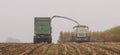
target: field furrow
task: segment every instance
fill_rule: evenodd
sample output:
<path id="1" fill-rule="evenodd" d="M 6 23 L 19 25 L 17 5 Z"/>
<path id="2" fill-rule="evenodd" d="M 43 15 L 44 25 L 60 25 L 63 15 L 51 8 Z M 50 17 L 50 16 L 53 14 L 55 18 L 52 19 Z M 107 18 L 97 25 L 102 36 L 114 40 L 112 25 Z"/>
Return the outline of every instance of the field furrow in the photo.
<path id="1" fill-rule="evenodd" d="M 78 43 L 74 42 L 70 42 L 68 43 L 63 43 L 53 44 L 41 43 L 37 44 L 27 43 L 0 43 L 0 55 L 120 55 L 120 42 L 110 42 L 112 43 L 108 42 L 109 43 L 105 42 L 101 43 L 103 42 L 88 42 Z"/>

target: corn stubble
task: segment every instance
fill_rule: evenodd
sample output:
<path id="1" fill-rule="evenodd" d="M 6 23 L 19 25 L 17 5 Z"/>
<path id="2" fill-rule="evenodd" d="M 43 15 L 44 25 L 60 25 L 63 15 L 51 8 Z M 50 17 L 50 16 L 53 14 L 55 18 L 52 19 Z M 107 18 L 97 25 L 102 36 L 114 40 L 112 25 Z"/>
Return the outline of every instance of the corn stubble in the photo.
<path id="1" fill-rule="evenodd" d="M 0 46 L 0 55 L 120 55 L 120 42 L 103 42 L 105 43 L 99 42 L 93 42 L 95 43 L 91 42 L 83 43 L 77 43 L 74 42 L 70 43 L 66 43 L 52 44 L 42 43 L 38 44 L 24 43 L 18 43 L 20 44 L 12 43 L 13 44 L 5 43 L 1 43 Z"/>

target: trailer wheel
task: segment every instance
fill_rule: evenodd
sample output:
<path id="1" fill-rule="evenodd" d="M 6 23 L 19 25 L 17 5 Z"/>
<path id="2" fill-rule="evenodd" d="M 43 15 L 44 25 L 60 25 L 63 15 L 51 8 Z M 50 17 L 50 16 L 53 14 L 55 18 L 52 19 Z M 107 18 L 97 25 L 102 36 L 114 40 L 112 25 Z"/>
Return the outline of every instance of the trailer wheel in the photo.
<path id="1" fill-rule="evenodd" d="M 34 42 L 35 45 L 37 42 L 37 37 L 36 39 L 34 35 L 33 43 Z"/>

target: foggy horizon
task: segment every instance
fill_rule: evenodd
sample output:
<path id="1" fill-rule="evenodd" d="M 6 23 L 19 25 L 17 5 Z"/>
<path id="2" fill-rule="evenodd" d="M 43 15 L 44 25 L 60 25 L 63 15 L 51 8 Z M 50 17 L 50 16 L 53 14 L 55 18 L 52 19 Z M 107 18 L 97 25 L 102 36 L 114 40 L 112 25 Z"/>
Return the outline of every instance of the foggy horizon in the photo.
<path id="1" fill-rule="evenodd" d="M 34 0 L 36 1 L 30 0 L 1 0 L 0 3 L 0 37 L 0 42 L 5 42 L 7 38 L 11 37 L 12 38 L 18 39 L 22 42 L 33 42 L 34 30 L 34 17 L 51 17 L 55 15 L 63 16 L 71 18 L 77 21 L 82 25 L 86 25 L 89 26 L 91 32 L 92 31 L 104 31 L 113 27 L 118 26 L 120 25 L 120 15 L 119 17 L 120 11 L 120 1 L 118 0 L 98 0 L 100 1 L 92 0 L 75 0 L 77 1 L 71 0 L 58 0 L 60 1 L 53 0 L 47 1 L 49 0 Z M 59 35 L 58 35 L 60 31 L 72 31 L 72 27 L 76 25 L 74 22 L 64 19 L 57 19 L 57 18 L 52 20 L 52 34 L 53 42 L 55 43 L 57 40 Z"/>

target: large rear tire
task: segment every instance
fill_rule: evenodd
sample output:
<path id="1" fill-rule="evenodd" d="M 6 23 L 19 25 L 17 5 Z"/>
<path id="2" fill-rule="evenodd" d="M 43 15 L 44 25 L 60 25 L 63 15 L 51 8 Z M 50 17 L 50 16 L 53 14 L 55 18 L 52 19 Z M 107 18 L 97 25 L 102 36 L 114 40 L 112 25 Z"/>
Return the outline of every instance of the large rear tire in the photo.
<path id="1" fill-rule="evenodd" d="M 52 40 L 51 36 L 45 36 L 45 35 L 41 37 L 42 36 L 36 36 L 38 35 L 34 36 L 33 40 L 34 44 L 44 42 L 51 43 L 52 41 Z"/>
<path id="2" fill-rule="evenodd" d="M 34 35 L 33 41 L 35 45 L 37 42 L 37 37 L 36 39 Z"/>
<path id="3" fill-rule="evenodd" d="M 50 43 L 53 41 L 49 40 L 46 42 Z"/>

